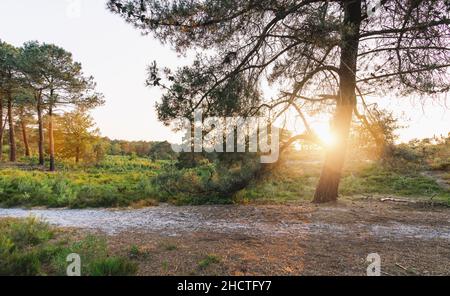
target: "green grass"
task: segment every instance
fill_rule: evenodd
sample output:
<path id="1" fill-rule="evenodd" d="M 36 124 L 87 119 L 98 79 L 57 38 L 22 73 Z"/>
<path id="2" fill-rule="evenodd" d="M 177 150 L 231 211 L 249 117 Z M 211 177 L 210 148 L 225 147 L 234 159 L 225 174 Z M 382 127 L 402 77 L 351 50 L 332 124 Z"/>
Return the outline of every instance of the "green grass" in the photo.
<path id="1" fill-rule="evenodd" d="M 130 257 L 135 258 L 140 256 L 141 255 L 141 251 L 139 247 L 136 245 L 132 245 L 130 248 L 130 249 L 129 253 Z"/>
<path id="2" fill-rule="evenodd" d="M 410 167 L 407 169 L 401 169 L 393 167 L 384 167 L 379 163 L 365 164 L 358 163 L 352 164 L 346 168 L 340 186 L 340 194 L 344 196 L 350 196 L 362 194 L 382 194 L 407 197 L 425 197 L 443 201 L 450 202 L 450 192 L 439 186 L 437 182 L 433 178 L 422 175 L 421 170 Z M 320 164 L 312 165 L 306 165 L 299 164 L 297 165 L 281 166 L 275 171 L 263 177 L 262 179 L 252 183 L 246 188 L 238 192 L 234 197 L 235 202 L 240 203 L 283 203 L 302 200 L 312 200 L 314 192 L 320 173 Z M 448 175 L 450 179 L 450 172 Z"/>
<path id="3" fill-rule="evenodd" d="M 33 276 L 58 275 L 66 275 L 67 264 L 66 259 L 69 254 L 76 253 L 80 255 L 81 261 L 81 274 L 84 276 L 109 276 L 134 275 L 137 271 L 137 266 L 133 263 L 124 258 L 111 256 L 108 252 L 105 239 L 94 236 L 88 236 L 82 240 L 72 243 L 69 237 L 62 237 L 62 234 L 47 224 L 34 218 L 30 218 L 23 220 L 10 219 L 4 220 L 0 220 L 0 275 Z"/>
<path id="4" fill-rule="evenodd" d="M 201 269 L 205 269 L 210 266 L 214 264 L 217 264 L 221 262 L 221 260 L 219 256 L 212 254 L 210 254 L 208 255 L 198 263 L 198 267 Z"/>
<path id="5" fill-rule="evenodd" d="M 91 276 L 127 276 L 136 274 L 137 270 L 137 266 L 133 263 L 124 258 L 118 257 L 111 257 L 109 258 L 101 259 L 93 261 L 90 265 L 89 274 Z"/>
<path id="6" fill-rule="evenodd" d="M 29 171 L 15 168 L 0 169 L 0 205 L 5 207 L 22 206 L 38 206 L 79 208 L 94 207 L 112 207 L 127 206 L 139 201 L 155 199 L 155 189 L 150 180 L 159 172 L 161 163 L 154 163 L 144 159 L 129 159 L 122 157 L 108 157 L 105 162 L 97 166 L 86 168 L 73 168 L 52 173 L 34 170 Z"/>
<path id="7" fill-rule="evenodd" d="M 220 204 L 239 203 L 285 203 L 302 200 L 308 201 L 312 199 L 321 169 L 320 163 L 306 162 L 296 162 L 280 166 L 275 170 L 259 179 L 251 181 L 245 189 L 230 194 L 233 182 L 245 178 L 250 170 L 246 168 L 221 172 L 215 165 L 210 163 L 194 168 L 180 169 L 166 161 L 153 162 L 148 159 L 131 157 L 109 156 L 101 163 L 95 166 L 83 167 L 65 165 L 57 173 L 51 173 L 40 170 L 27 170 L 20 166 L 0 169 L 0 207 L 24 206 L 29 207 L 37 206 L 78 208 L 97 207 L 122 207 L 129 206 L 136 208 L 156 205 L 160 202 L 168 202 L 178 205 Z M 340 187 L 340 194 L 346 196 L 373 193 L 415 197 L 433 197 L 438 200 L 450 201 L 450 193 L 438 185 L 435 180 L 421 174 L 425 167 L 403 162 L 386 166 L 379 164 L 353 160 L 348 162 Z M 450 179 L 449 173 L 443 177 Z"/>
<path id="8" fill-rule="evenodd" d="M 403 170 L 398 170 L 377 165 L 372 165 L 344 177 L 341 184 L 341 193 L 344 195 L 351 195 L 369 193 L 374 193 L 410 197 L 434 197 L 439 200 L 450 201 L 450 192 L 439 186 L 437 182 L 432 178 L 421 174 L 421 172 L 412 169 L 407 171 Z"/>
<path id="9" fill-rule="evenodd" d="M 320 164 L 312 164 L 299 162 L 288 164 L 283 164 L 279 166 L 273 171 L 265 175 L 259 180 L 254 181 L 248 186 L 234 195 L 234 201 L 237 203 L 281 203 L 292 202 L 302 200 L 311 200 L 319 177 L 321 167 Z"/>

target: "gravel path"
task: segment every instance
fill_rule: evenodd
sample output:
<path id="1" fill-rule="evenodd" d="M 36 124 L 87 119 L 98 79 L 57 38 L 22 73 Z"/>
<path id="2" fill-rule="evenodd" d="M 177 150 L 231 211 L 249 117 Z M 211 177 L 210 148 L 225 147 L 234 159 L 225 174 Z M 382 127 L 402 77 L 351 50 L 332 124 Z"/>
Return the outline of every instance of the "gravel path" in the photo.
<path id="1" fill-rule="evenodd" d="M 396 219 L 401 213 L 391 209 L 383 211 L 384 216 L 376 221 L 364 220 L 368 215 L 351 207 L 275 206 L 191 206 L 180 207 L 164 206 L 135 210 L 117 210 L 95 209 L 78 210 L 64 209 L 37 209 L 33 210 L 17 209 L 0 209 L 0 217 L 22 218 L 30 216 L 35 216 L 41 218 L 54 225 L 63 227 L 99 230 L 113 236 L 125 232 L 157 233 L 168 236 L 177 236 L 185 233 L 206 232 L 228 234 L 238 234 L 269 237 L 307 235 L 322 235 L 357 236 L 377 237 L 384 240 L 394 239 L 415 238 L 424 240 L 433 239 L 441 239 L 450 241 L 450 216 L 448 211 L 441 213 L 432 213 L 433 217 L 424 212 L 408 213 L 407 217 L 411 217 L 411 221 Z M 378 213 L 369 212 L 374 216 Z M 356 218 L 354 212 L 358 214 Z"/>

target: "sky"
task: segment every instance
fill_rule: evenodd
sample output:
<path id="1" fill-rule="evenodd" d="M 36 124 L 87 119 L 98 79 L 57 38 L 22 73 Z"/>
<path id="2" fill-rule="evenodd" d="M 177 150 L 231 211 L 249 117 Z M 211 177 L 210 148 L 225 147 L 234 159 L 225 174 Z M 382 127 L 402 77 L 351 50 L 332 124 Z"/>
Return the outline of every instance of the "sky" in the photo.
<path id="1" fill-rule="evenodd" d="M 167 45 L 163 45 L 150 36 L 142 36 L 140 32 L 106 9 L 106 0 L 0 0 L 0 39 L 16 46 L 20 46 L 25 42 L 31 40 L 56 44 L 73 53 L 74 59 L 82 64 L 85 73 L 94 76 L 98 86 L 98 90 L 105 95 L 106 104 L 94 110 L 92 114 L 103 136 L 123 140 L 179 141 L 179 137 L 158 121 L 154 107 L 161 94 L 158 89 L 145 87 L 146 67 L 155 59 L 159 65 L 175 69 L 190 62 L 190 58 L 180 56 Z M 393 110 L 408 127 L 400 131 L 401 141 L 450 133 L 450 100 L 446 106 L 445 98 L 423 106 L 419 101 L 405 98 L 396 100 L 378 99 L 381 106 Z M 318 124 L 318 128 L 324 130 L 324 122 Z"/>

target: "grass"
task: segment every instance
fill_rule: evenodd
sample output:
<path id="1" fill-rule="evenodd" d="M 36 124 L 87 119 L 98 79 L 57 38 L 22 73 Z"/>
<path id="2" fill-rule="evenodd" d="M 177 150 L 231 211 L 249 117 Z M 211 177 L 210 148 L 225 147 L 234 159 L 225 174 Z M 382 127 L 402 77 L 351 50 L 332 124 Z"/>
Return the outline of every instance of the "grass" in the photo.
<path id="1" fill-rule="evenodd" d="M 150 181 L 159 171 L 161 163 L 154 163 L 145 159 L 128 159 L 124 157 L 108 157 L 105 162 L 97 166 L 86 168 L 72 168 L 52 173 L 35 170 L 28 171 L 16 168 L 9 168 L 0 170 L 0 205 L 4 207 L 25 206 L 69 207 L 74 208 L 99 207 L 119 207 L 132 205 L 141 206 L 156 204 L 155 197 L 155 190 Z"/>
<path id="2" fill-rule="evenodd" d="M 391 169 L 377 165 L 371 165 L 357 172 L 348 175 L 343 178 L 341 185 L 341 193 L 344 195 L 351 195 L 369 193 L 374 193 L 399 196 L 412 197 L 433 197 L 438 200 L 446 201 L 450 201 L 450 192 L 439 186 L 435 179 L 421 174 L 421 171 L 411 170 L 408 171 Z"/>
<path id="3" fill-rule="evenodd" d="M 220 257 L 214 254 L 210 254 L 208 255 L 198 263 L 198 267 L 201 269 L 205 269 L 214 264 L 217 264 L 221 262 L 221 261 Z"/>
<path id="4" fill-rule="evenodd" d="M 140 256 L 141 255 L 141 251 L 139 247 L 136 245 L 132 245 L 129 252 L 130 257 L 135 258 Z"/>
<path id="5" fill-rule="evenodd" d="M 166 251 L 174 251 L 178 249 L 177 245 L 174 244 L 169 242 L 164 242 L 162 243 L 161 243 L 160 247 Z"/>
<path id="6" fill-rule="evenodd" d="M 406 169 L 401 169 L 394 167 L 389 167 L 376 163 L 351 164 L 345 169 L 340 188 L 340 194 L 344 196 L 350 196 L 362 194 L 381 194 L 406 197 L 432 197 L 436 200 L 444 201 L 450 203 L 450 192 L 439 186 L 435 179 L 423 175 L 420 169 L 409 167 Z M 282 165 L 275 171 L 262 178 L 264 179 L 252 183 L 246 188 L 236 193 L 233 200 L 237 203 L 283 203 L 301 200 L 311 200 L 320 174 L 321 164 L 299 164 Z M 450 173 L 448 173 L 446 178 L 450 178 Z"/>
<path id="7" fill-rule="evenodd" d="M 228 194 L 228 186 L 243 176 L 231 173 L 223 175 L 218 174 L 217 168 L 211 164 L 189 169 L 179 169 L 165 161 L 152 162 L 148 159 L 132 157 L 109 156 L 100 164 L 88 167 L 78 167 L 71 165 L 62 165 L 59 171 L 54 173 L 37 170 L 25 170 L 23 166 L 0 169 L 0 207 L 33 206 L 82 208 L 109 207 L 123 207 L 140 208 L 158 205 L 159 202 L 169 202 L 177 205 L 220 204 L 237 203 L 241 204 L 254 203 L 285 203 L 303 200 L 311 200 L 321 171 L 321 163 L 296 160 L 280 165 L 277 169 L 257 180 L 252 181 L 246 188 L 234 194 Z M 422 174 L 425 168 L 408 164 L 400 164 L 393 166 L 383 166 L 379 164 L 353 161 L 349 163 L 344 173 L 340 189 L 341 195 L 348 196 L 373 193 L 415 197 L 433 197 L 437 200 L 450 201 L 450 193 L 438 185 L 435 180 Z M 450 172 L 442 177 L 450 180 Z"/>
<path id="8" fill-rule="evenodd" d="M 74 253 L 79 254 L 81 259 L 81 274 L 84 276 L 110 276 L 133 275 L 137 273 L 137 266 L 126 258 L 110 256 L 107 250 L 106 242 L 104 239 L 94 236 L 88 236 L 81 240 L 76 242 L 71 242 L 70 238 L 66 237 L 56 229 L 41 221 L 34 218 L 30 218 L 23 220 L 10 219 L 4 220 L 0 220 L 0 275 L 31 276 L 60 275 L 66 275 L 66 271 L 68 264 L 66 261 L 68 255 Z"/>

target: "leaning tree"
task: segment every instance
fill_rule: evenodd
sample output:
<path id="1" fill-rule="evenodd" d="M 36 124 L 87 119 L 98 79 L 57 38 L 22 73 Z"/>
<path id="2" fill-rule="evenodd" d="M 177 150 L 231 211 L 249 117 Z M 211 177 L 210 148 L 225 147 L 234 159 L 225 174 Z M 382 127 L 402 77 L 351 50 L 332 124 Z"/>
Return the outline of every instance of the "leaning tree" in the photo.
<path id="1" fill-rule="evenodd" d="M 352 118 L 357 117 L 370 128 L 370 116 L 364 96 L 384 96 L 388 94 L 404 94 L 434 95 L 448 91 L 450 84 L 448 69 L 450 65 L 449 46 L 450 2 L 446 0 L 263 0 L 109 0 L 108 8 L 118 14 L 145 34 L 151 34 L 164 43 L 169 43 L 179 52 L 183 53 L 190 49 L 196 49 L 205 53 L 201 60 L 205 67 L 198 67 L 198 77 L 204 77 L 206 71 L 215 68 L 213 75 L 208 75 L 207 87 L 197 98 L 195 107 L 207 105 L 215 91 L 238 76 L 257 86 L 267 81 L 279 88 L 279 96 L 267 102 L 262 102 L 260 107 L 278 111 L 278 115 L 292 107 L 305 120 L 304 112 L 323 110 L 333 111 L 332 128 L 337 138 L 336 144 L 328 148 L 323 170 L 316 190 L 314 202 L 323 202 L 337 200 L 340 179 L 348 144 L 348 139 Z M 303 138 L 315 139 L 312 131 L 305 119 L 306 134 L 294 136 L 292 140 Z M 155 77 L 155 83 L 159 83 L 159 78 Z"/>

